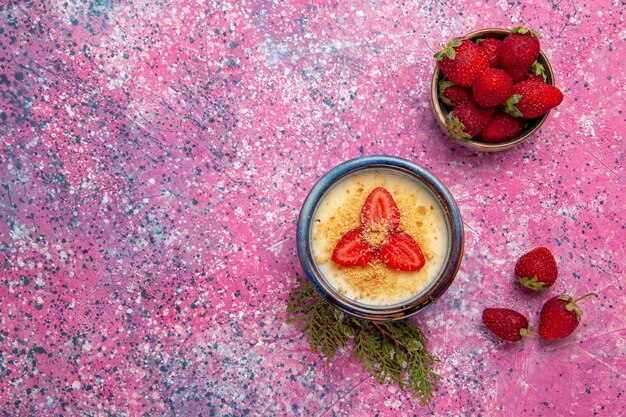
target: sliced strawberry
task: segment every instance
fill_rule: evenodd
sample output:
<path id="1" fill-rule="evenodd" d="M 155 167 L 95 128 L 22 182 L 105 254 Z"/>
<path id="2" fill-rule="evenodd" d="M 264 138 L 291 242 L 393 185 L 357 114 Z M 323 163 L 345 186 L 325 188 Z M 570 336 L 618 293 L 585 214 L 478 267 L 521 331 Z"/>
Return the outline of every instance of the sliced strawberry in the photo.
<path id="1" fill-rule="evenodd" d="M 363 226 L 367 229 L 377 231 L 383 230 L 388 232 L 394 230 L 399 226 L 400 220 L 400 212 L 391 194 L 384 187 L 378 187 L 369 194 L 363 206 L 361 214 L 361 219 Z"/>
<path id="2" fill-rule="evenodd" d="M 335 247 L 332 254 L 332 261 L 341 266 L 365 266 L 375 258 L 376 254 L 375 250 L 370 246 L 363 235 L 363 228 L 356 228 L 351 230 L 342 237 Z"/>
<path id="3" fill-rule="evenodd" d="M 380 258 L 383 263 L 390 268 L 405 271 L 416 271 L 422 268 L 425 263 L 425 258 L 417 242 L 408 234 L 404 232 L 395 232 L 388 236 L 386 240 L 379 249 Z"/>

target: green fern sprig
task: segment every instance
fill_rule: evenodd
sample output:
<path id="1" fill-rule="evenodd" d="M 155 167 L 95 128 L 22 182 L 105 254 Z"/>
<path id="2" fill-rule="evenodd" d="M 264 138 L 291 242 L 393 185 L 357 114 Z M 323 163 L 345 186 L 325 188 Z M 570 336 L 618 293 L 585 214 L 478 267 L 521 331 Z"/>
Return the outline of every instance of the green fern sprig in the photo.
<path id="1" fill-rule="evenodd" d="M 420 328 L 407 319 L 387 322 L 378 322 L 359 319 L 347 315 L 321 299 L 307 280 L 299 280 L 298 284 L 293 288 L 287 308 L 287 323 L 297 323 L 296 327 L 307 339 L 313 352 L 321 351 L 329 362 L 334 358 L 338 350 L 346 347 L 352 339 L 351 359 L 361 364 L 378 382 L 383 383 L 388 380 L 394 382 L 403 390 L 410 389 L 414 397 L 420 398 L 423 405 L 428 405 L 441 377 L 433 370 L 436 360 L 426 347 L 427 340 Z"/>

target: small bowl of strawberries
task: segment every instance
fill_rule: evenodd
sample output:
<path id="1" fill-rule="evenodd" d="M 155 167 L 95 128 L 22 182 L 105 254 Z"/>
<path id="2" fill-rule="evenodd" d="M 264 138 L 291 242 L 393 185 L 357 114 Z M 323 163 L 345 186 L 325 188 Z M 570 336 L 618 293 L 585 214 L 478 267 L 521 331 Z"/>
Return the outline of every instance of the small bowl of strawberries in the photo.
<path id="1" fill-rule="evenodd" d="M 437 64 L 432 78 L 431 91 L 432 108 L 438 122 L 451 140 L 457 141 L 468 148 L 480 151 L 500 151 L 514 147 L 532 136 L 545 122 L 551 110 L 563 101 L 563 93 L 555 86 L 553 70 L 546 55 L 540 49 L 540 34 L 521 26 L 509 30 L 492 28 L 475 31 L 461 37 L 453 39 L 435 54 Z"/>

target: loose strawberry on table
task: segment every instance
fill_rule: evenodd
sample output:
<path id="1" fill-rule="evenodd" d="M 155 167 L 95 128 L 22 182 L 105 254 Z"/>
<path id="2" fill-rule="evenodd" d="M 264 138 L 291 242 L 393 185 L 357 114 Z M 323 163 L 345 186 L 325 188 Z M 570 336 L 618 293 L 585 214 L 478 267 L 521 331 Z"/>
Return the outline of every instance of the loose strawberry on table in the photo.
<path id="1" fill-rule="evenodd" d="M 546 340 L 555 340 L 564 338 L 570 335 L 579 325 L 582 314 L 582 310 L 578 307 L 577 303 L 586 298 L 591 296 L 598 297 L 597 293 L 590 293 L 576 299 L 568 295 L 562 295 L 554 297 L 547 301 L 542 308 L 539 319 L 539 335 Z"/>
<path id="2" fill-rule="evenodd" d="M 517 311 L 507 308 L 486 308 L 482 314 L 482 321 L 487 328 L 497 336 L 504 340 L 512 342 L 521 341 L 529 332 L 529 323 L 527 318 Z"/>
<path id="3" fill-rule="evenodd" d="M 525 287 L 535 291 L 541 291 L 546 289 L 553 285 L 557 278 L 558 274 L 558 268 L 555 257 L 549 249 L 545 247 L 538 247 L 526 253 L 519 258 L 515 266 L 515 276 L 518 283 Z"/>

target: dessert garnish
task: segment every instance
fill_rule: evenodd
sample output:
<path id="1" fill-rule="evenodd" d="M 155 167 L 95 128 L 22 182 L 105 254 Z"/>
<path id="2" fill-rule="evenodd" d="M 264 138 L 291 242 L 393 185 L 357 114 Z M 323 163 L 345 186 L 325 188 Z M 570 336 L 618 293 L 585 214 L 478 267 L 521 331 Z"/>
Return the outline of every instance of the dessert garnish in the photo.
<path id="1" fill-rule="evenodd" d="M 360 217 L 361 225 L 349 231 L 339 240 L 332 253 L 332 259 L 336 264 L 347 267 L 364 266 L 376 259 L 380 259 L 387 267 L 402 271 L 418 271 L 425 265 L 425 259 L 419 245 L 411 235 L 398 229 L 400 222 L 400 212 L 390 192 L 382 187 L 377 187 L 367 197 L 362 208 Z"/>
<path id="2" fill-rule="evenodd" d="M 381 322 L 355 318 L 330 305 L 318 295 L 308 280 L 298 280 L 297 285 L 292 289 L 287 307 L 286 323 L 296 323 L 297 330 L 301 331 L 309 343 L 312 352 L 316 353 L 321 350 L 329 364 L 338 352 L 350 347 L 350 359 L 358 363 L 380 383 L 390 382 L 396 384 L 403 390 L 409 391 L 412 396 L 419 399 L 424 406 L 429 405 L 441 377 L 432 369 L 437 361 L 426 347 L 427 340 L 420 328 L 409 319 Z"/>

